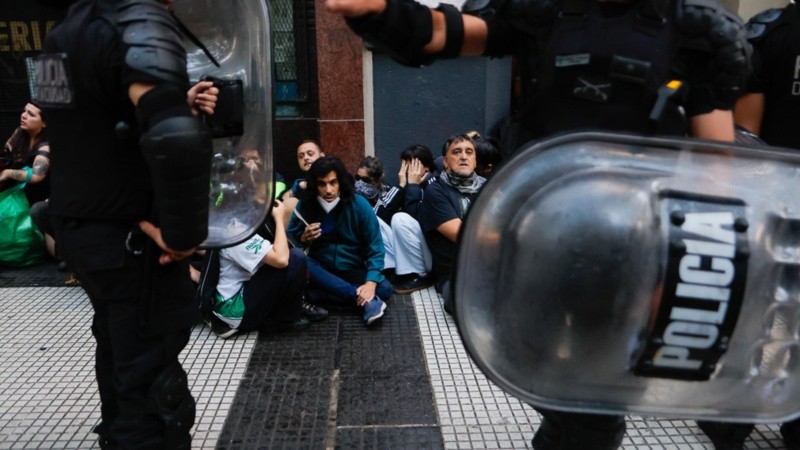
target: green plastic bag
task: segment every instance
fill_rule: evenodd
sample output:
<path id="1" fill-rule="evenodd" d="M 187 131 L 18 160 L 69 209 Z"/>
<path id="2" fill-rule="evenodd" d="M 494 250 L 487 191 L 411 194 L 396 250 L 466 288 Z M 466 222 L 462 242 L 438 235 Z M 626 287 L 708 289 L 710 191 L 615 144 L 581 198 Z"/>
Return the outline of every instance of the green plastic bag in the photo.
<path id="1" fill-rule="evenodd" d="M 30 206 L 23 190 L 25 184 L 21 183 L 10 188 L 0 192 L 0 265 L 11 267 L 22 267 L 32 265 L 44 261 L 46 254 L 43 235 L 38 228 L 34 225 L 30 216 Z"/>

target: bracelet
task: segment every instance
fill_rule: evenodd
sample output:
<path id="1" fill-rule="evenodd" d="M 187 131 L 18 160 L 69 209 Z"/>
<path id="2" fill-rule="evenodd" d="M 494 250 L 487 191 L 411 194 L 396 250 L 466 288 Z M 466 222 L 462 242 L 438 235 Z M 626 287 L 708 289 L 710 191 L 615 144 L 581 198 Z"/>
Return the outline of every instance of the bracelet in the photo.
<path id="1" fill-rule="evenodd" d="M 33 173 L 33 172 L 32 168 L 26 166 L 21 169 L 26 171 L 26 175 L 25 180 L 21 183 L 26 184 L 31 180 Z"/>

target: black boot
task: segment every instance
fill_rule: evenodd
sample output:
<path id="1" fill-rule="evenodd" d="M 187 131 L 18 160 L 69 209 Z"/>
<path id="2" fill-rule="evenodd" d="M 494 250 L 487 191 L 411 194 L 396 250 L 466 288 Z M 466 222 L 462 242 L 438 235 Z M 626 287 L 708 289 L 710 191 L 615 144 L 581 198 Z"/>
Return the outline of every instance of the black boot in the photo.
<path id="1" fill-rule="evenodd" d="M 716 450 L 740 450 L 744 448 L 744 443 L 747 438 L 754 428 L 754 424 L 725 423 L 708 421 L 697 421 L 698 426 L 709 438 L 712 442 Z"/>
<path id="2" fill-rule="evenodd" d="M 782 424 L 780 430 L 782 436 L 787 450 L 800 450 L 800 419 L 796 419 L 796 420 Z"/>
<path id="3" fill-rule="evenodd" d="M 561 430 L 555 425 L 545 418 L 544 417 L 538 429 L 537 429 L 531 442 L 532 448 L 535 450 L 556 450 L 560 440 Z"/>

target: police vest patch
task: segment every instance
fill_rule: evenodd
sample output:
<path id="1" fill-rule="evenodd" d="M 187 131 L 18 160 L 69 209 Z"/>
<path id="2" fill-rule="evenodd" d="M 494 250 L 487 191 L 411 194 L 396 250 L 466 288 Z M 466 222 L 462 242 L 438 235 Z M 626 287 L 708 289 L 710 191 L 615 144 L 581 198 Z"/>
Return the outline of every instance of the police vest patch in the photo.
<path id="1" fill-rule="evenodd" d="M 744 294 L 749 254 L 744 202 L 734 199 L 700 196 L 678 192 L 670 192 L 662 199 L 662 226 L 668 230 L 668 256 L 661 297 L 654 306 L 656 314 L 642 343 L 633 370 L 635 374 L 641 376 L 690 380 L 708 380 L 716 369 L 718 361 L 727 350 L 728 342 L 738 319 Z"/>
<path id="2" fill-rule="evenodd" d="M 591 60 L 591 55 L 587 53 L 582 54 L 566 55 L 560 55 L 556 56 L 555 67 L 565 67 L 586 65 L 590 64 Z"/>
<path id="3" fill-rule="evenodd" d="M 586 75 L 579 75 L 576 78 L 572 88 L 572 93 L 574 97 L 598 103 L 606 103 L 610 101 L 613 85 L 610 80 Z"/>
<path id="4" fill-rule="evenodd" d="M 69 73 L 69 61 L 67 55 L 63 53 L 57 54 L 43 54 L 32 58 L 32 73 L 28 74 L 31 81 L 31 99 L 43 107 L 67 109 L 75 107 L 75 90 Z"/>

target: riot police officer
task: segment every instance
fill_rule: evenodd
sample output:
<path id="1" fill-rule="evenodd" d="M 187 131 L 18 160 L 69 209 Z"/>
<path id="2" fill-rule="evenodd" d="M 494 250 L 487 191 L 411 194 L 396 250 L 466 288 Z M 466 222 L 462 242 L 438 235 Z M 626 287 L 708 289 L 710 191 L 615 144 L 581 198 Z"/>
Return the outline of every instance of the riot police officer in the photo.
<path id="1" fill-rule="evenodd" d="M 735 111 L 735 122 L 769 145 L 800 149 L 800 133 L 795 125 L 800 117 L 800 8 L 793 2 L 783 8 L 766 10 L 752 17 L 746 25 L 747 37 L 753 46 L 752 73 L 745 88 L 745 94 L 737 100 Z M 711 438 L 716 450 L 735 450 L 744 448 L 744 442 L 753 429 L 753 424 L 738 424 L 708 422 L 697 422 L 705 433 Z M 800 450 L 800 418 L 780 425 L 780 431 L 787 450 Z"/>
<path id="2" fill-rule="evenodd" d="M 185 259 L 207 236 L 211 136 L 189 108 L 186 55 L 175 21 L 168 11 L 171 0 L 81 0 L 70 7 L 66 17 L 47 35 L 43 54 L 36 59 L 35 97 L 41 101 L 51 120 L 53 182 L 50 201 L 60 253 L 79 278 L 95 309 L 91 328 L 96 341 L 96 372 L 101 402 L 102 422 L 95 428 L 102 448 L 188 449 L 191 445 L 190 429 L 194 423 L 195 405 L 177 355 L 188 342 L 191 327 L 199 319 L 193 303 L 194 289 Z M 193 101 L 203 101 L 196 90 L 189 91 Z"/>
<path id="3" fill-rule="evenodd" d="M 622 131 L 666 135 L 690 135 L 701 138 L 730 141 L 734 138 L 732 110 L 748 67 L 749 47 L 745 40 L 740 19 L 715 0 L 468 0 L 462 11 L 443 3 L 433 10 L 410 0 L 325 0 L 326 8 L 345 16 L 351 28 L 372 44 L 406 65 L 418 66 L 439 58 L 450 58 L 462 55 L 517 56 L 523 82 L 519 144 L 559 132 L 586 129 Z M 619 447 L 625 430 L 624 417 L 550 411 L 538 408 L 544 419 L 532 442 L 535 449 L 613 449 Z"/>
<path id="4" fill-rule="evenodd" d="M 746 93 L 737 102 L 735 113 L 736 123 L 754 133 L 770 145 L 800 149 L 800 135 L 795 126 L 800 115 L 800 40 L 800 7 L 793 2 L 781 9 L 769 9 L 753 17 L 748 23 L 746 28 L 748 37 L 753 45 L 753 56 L 752 60 L 753 72 L 745 89 Z"/>

